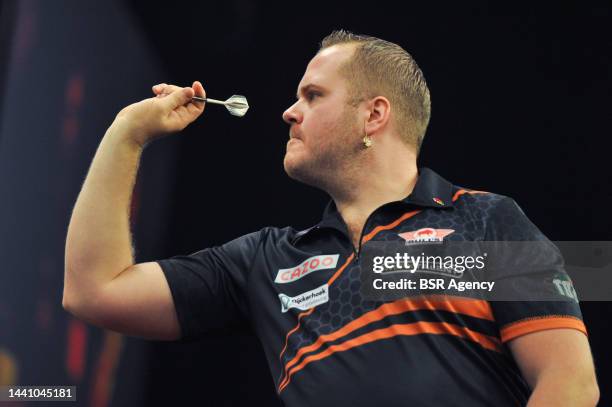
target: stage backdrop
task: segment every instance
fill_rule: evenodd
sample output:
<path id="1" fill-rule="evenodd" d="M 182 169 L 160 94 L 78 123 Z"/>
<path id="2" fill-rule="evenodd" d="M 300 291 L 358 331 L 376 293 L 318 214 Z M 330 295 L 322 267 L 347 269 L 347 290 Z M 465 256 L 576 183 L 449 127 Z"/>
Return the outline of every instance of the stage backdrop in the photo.
<path id="1" fill-rule="evenodd" d="M 116 1 L 94 2 L 67 1 L 55 2 L 27 0 L 3 3 L 2 12 L 13 24 L 3 55 L 8 55 L 8 61 L 2 61 L 6 75 L 3 79 L 0 144 L 0 384 L 37 385 L 77 385 L 77 406 L 141 406 L 146 378 L 148 342 L 89 326 L 70 316 L 62 307 L 64 245 L 69 216 L 98 143 L 117 112 L 125 105 L 150 96 L 150 85 L 166 77 L 157 59 L 123 5 Z M 142 165 L 143 171 L 136 187 L 133 215 L 140 256 L 150 257 L 157 249 L 163 235 L 165 207 L 169 196 L 166 178 L 172 176 L 175 143 L 165 143 L 165 153 L 150 148 Z M 139 222 L 145 214 L 150 219 L 160 219 L 145 225 Z"/>

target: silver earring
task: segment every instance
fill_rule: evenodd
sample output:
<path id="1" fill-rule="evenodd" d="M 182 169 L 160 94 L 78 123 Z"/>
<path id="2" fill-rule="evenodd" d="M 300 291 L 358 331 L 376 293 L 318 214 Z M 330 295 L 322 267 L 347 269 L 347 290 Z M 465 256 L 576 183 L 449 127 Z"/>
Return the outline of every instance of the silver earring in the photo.
<path id="1" fill-rule="evenodd" d="M 363 140 L 362 140 L 365 147 L 366 148 L 368 148 L 372 146 L 372 139 L 366 134 L 363 138 Z"/>

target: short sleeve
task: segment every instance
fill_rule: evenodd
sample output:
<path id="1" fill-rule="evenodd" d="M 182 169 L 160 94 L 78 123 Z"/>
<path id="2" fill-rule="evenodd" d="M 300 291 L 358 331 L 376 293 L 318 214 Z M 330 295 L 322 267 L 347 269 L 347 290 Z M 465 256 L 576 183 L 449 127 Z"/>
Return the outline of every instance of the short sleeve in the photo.
<path id="1" fill-rule="evenodd" d="M 504 300 L 491 299 L 490 304 L 499 329 L 502 342 L 506 342 L 523 335 L 538 331 L 559 328 L 568 328 L 575 329 L 587 334 L 576 294 L 570 278 L 565 270 L 562 256 L 558 249 L 527 217 L 514 200 L 503 196 L 490 210 L 487 220 L 485 240 L 490 244 L 504 249 L 493 250 L 501 257 L 505 257 L 504 265 L 497 268 L 494 280 L 502 287 Z M 511 254 L 500 255 L 502 252 Z"/>
<path id="2" fill-rule="evenodd" d="M 180 341 L 187 342 L 199 339 L 206 333 L 225 331 L 241 325 L 248 319 L 246 303 L 247 302 L 246 287 L 252 263 L 258 249 L 263 231 L 258 231 L 241 237 L 219 246 L 205 249 L 189 255 L 181 255 L 158 261 L 169 284 L 182 333 Z"/>

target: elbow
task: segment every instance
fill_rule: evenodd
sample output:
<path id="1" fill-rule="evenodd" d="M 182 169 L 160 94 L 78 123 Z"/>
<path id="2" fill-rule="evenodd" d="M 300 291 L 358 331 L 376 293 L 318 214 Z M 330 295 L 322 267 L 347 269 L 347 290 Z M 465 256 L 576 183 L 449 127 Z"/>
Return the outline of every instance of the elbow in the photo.
<path id="1" fill-rule="evenodd" d="M 76 301 L 72 295 L 70 295 L 65 286 L 64 289 L 62 300 L 62 306 L 64 310 L 71 314 L 75 316 L 77 316 L 76 311 L 77 307 L 76 305 Z"/>
<path id="2" fill-rule="evenodd" d="M 76 318 L 82 321 L 97 326 L 95 317 L 96 313 L 96 310 L 93 305 L 93 300 L 90 295 L 88 299 L 82 296 L 71 295 L 65 289 L 62 300 L 62 305 L 63 309 Z"/>
<path id="3" fill-rule="evenodd" d="M 66 295 L 64 291 L 64 294 L 62 298 L 62 305 L 63 309 L 69 312 L 70 312 L 69 306 L 70 308 L 70 306 Z"/>
<path id="4" fill-rule="evenodd" d="M 93 292 L 90 290 L 84 290 L 85 286 L 72 276 L 70 270 L 66 266 L 62 299 L 62 308 L 77 318 L 81 318 L 83 309 L 93 298 Z"/>
<path id="5" fill-rule="evenodd" d="M 90 285 L 82 284 L 70 279 L 65 279 L 62 301 L 62 305 L 63 309 L 76 318 L 86 323 L 91 324 L 96 326 L 100 326 L 100 321 L 102 308 L 100 304 L 100 291 Z"/>
<path id="6" fill-rule="evenodd" d="M 70 271 L 68 266 L 66 263 L 64 270 L 64 282 L 62 300 L 62 308 L 70 313 L 73 313 L 74 305 L 74 296 L 72 292 L 70 280 Z"/>
<path id="7" fill-rule="evenodd" d="M 79 265 L 74 262 L 70 262 L 66 259 L 64 267 L 64 280 L 62 300 L 62 308 L 80 319 L 83 308 L 87 307 L 95 299 L 96 287 L 91 280 L 91 270 Z"/>

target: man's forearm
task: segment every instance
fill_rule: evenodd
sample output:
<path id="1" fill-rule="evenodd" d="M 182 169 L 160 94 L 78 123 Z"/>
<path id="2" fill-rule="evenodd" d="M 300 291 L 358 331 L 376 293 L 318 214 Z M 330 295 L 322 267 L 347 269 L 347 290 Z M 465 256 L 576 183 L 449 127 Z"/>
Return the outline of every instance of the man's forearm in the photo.
<path id="1" fill-rule="evenodd" d="M 132 193 L 143 147 L 130 139 L 123 133 L 120 122 L 115 122 L 107 131 L 98 148 L 74 208 L 68 229 L 65 253 L 65 271 L 64 302 L 78 294 L 79 298 L 90 294 L 101 285 L 111 280 L 134 262 L 131 239 L 129 214 Z"/>

